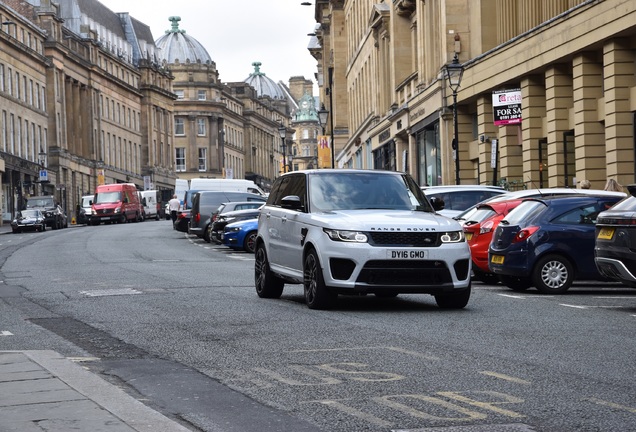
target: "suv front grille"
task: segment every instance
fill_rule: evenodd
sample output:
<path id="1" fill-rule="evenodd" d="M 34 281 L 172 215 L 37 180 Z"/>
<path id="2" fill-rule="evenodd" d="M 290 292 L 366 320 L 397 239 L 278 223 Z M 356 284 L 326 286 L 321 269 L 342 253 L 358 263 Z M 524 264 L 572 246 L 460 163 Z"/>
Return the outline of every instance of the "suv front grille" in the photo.
<path id="1" fill-rule="evenodd" d="M 357 282 L 371 285 L 412 286 L 435 286 L 452 282 L 452 278 L 445 262 L 441 261 L 397 260 L 372 260 L 367 262 L 358 277 Z"/>
<path id="2" fill-rule="evenodd" d="M 370 239 L 369 244 L 373 246 L 402 246 L 425 247 L 439 247 L 441 242 L 439 233 L 433 232 L 383 232 L 375 231 L 368 233 Z"/>

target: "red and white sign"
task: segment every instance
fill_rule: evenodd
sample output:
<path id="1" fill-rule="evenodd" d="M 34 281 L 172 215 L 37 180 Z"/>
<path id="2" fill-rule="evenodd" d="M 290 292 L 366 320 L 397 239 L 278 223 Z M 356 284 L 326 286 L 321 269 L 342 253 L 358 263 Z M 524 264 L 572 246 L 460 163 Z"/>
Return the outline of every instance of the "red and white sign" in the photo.
<path id="1" fill-rule="evenodd" d="M 503 90 L 493 92 L 492 97 L 494 124 L 499 126 L 504 125 L 521 124 L 522 120 L 522 98 L 520 89 L 513 89 L 511 90 Z"/>

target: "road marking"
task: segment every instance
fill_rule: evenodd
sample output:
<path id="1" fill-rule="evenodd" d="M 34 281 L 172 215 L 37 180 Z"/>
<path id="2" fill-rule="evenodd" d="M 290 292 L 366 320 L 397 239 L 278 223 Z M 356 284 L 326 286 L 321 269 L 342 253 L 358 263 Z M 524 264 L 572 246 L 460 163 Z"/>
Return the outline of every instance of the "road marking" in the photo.
<path id="1" fill-rule="evenodd" d="M 110 289 L 102 290 L 82 291 L 78 292 L 88 297 L 114 296 L 123 295 L 131 295 L 142 294 L 142 292 L 134 289 L 128 288 L 122 289 Z"/>
<path id="2" fill-rule="evenodd" d="M 296 350 L 292 350 L 291 353 L 314 352 L 328 352 L 343 351 L 366 350 L 378 350 L 380 349 L 398 352 L 399 353 L 411 355 L 416 357 L 423 358 L 429 360 L 439 360 L 439 357 L 433 356 L 418 352 L 408 350 L 396 347 L 388 346 L 372 346 L 368 347 L 362 347 L 330 348 L 318 349 Z"/>
<path id="3" fill-rule="evenodd" d="M 0 336 L 11 336 L 14 334 L 9 331 L 0 331 Z"/>
<path id="4" fill-rule="evenodd" d="M 485 375 L 490 376 L 517 383 L 527 385 L 532 384 L 528 381 L 522 379 L 507 375 L 494 372 L 490 371 L 482 371 L 478 373 L 480 373 Z"/>
<path id="5" fill-rule="evenodd" d="M 319 400 L 317 401 L 308 401 L 305 403 L 319 403 L 339 410 L 340 411 L 382 428 L 388 428 L 392 426 L 391 423 L 370 414 L 361 411 L 335 400 Z"/>
<path id="6" fill-rule="evenodd" d="M 588 309 L 588 306 L 573 305 L 567 304 L 558 304 L 561 306 L 574 308 L 579 309 Z"/>
<path id="7" fill-rule="evenodd" d="M 513 295 L 507 294 L 503 294 L 499 293 L 498 295 L 505 297 L 519 299 L 525 299 L 528 297 L 524 296 Z"/>
<path id="8" fill-rule="evenodd" d="M 77 363 L 98 361 L 101 359 L 98 357 L 67 357 L 67 359 L 75 363 Z"/>
<path id="9" fill-rule="evenodd" d="M 182 260 L 176 259 L 154 259 L 153 262 L 179 262 Z"/>
<path id="10" fill-rule="evenodd" d="M 612 408 L 619 409 L 630 412 L 631 413 L 636 413 L 636 408 L 626 406 L 611 402 L 595 398 L 583 398 L 584 401 L 588 401 L 599 405 L 606 406 Z"/>

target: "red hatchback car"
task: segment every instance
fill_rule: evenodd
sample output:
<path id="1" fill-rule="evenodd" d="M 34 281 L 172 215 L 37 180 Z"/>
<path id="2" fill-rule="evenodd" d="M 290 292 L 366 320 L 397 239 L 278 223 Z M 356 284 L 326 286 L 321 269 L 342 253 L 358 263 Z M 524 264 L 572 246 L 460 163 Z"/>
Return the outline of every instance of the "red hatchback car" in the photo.
<path id="1" fill-rule="evenodd" d="M 489 270 L 488 252 L 490 243 L 495 229 L 501 220 L 513 209 L 519 205 L 522 201 L 521 199 L 512 199 L 514 200 L 499 201 L 488 203 L 478 204 L 475 208 L 463 215 L 459 221 L 462 225 L 466 240 L 470 247 L 473 272 L 476 279 L 488 284 L 495 284 L 499 282 L 499 277 Z"/>

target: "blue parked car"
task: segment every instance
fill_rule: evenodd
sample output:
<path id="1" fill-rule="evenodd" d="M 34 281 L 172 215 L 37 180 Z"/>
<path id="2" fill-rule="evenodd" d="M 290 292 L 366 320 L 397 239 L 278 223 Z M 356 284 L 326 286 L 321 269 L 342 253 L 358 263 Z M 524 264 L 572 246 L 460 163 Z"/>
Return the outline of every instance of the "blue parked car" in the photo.
<path id="1" fill-rule="evenodd" d="M 489 249 L 489 269 L 499 276 L 502 283 L 512 289 L 522 291 L 534 285 L 541 293 L 552 294 L 560 294 L 566 292 L 575 280 L 604 280 L 603 276 L 598 272 L 594 260 L 595 228 L 596 219 L 599 213 L 609 208 L 626 196 L 622 192 L 612 196 L 577 195 L 526 199 L 502 220 L 495 231 Z"/>
<path id="2" fill-rule="evenodd" d="M 236 250 L 243 250 L 250 253 L 254 253 L 258 227 L 258 219 L 250 219 L 232 223 L 225 226 L 222 236 L 222 241 L 224 245 Z"/>

